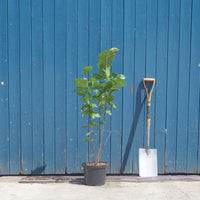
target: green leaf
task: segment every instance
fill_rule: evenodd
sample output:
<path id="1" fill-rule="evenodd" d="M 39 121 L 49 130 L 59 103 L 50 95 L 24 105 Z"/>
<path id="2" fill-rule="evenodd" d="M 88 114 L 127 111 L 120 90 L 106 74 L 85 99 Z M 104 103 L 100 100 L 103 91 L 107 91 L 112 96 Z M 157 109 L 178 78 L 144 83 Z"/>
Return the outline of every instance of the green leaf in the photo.
<path id="1" fill-rule="evenodd" d="M 92 87 L 91 88 L 96 90 L 97 89 L 104 88 L 106 85 L 106 83 L 94 83 Z"/>
<path id="2" fill-rule="evenodd" d="M 87 87 L 88 85 L 88 79 L 87 78 L 83 78 L 82 81 L 79 82 L 80 85 L 77 86 L 83 87 Z"/>
<path id="3" fill-rule="evenodd" d="M 79 91 L 78 94 L 80 96 L 85 96 L 85 92 L 81 91 Z"/>
<path id="4" fill-rule="evenodd" d="M 82 117 L 83 117 L 89 113 L 89 110 L 87 109 L 82 113 Z"/>
<path id="5" fill-rule="evenodd" d="M 98 126 L 98 123 L 93 120 L 91 122 L 91 126 L 94 127 Z"/>
<path id="6" fill-rule="evenodd" d="M 106 110 L 106 114 L 111 115 L 112 115 L 111 111 L 110 110 Z"/>
<path id="7" fill-rule="evenodd" d="M 84 103 L 81 107 L 81 111 L 85 110 L 83 109 L 86 108 L 88 107 L 88 104 Z"/>
<path id="8" fill-rule="evenodd" d="M 91 103 L 91 107 L 96 108 L 97 108 L 97 105 L 93 103 Z"/>
<path id="9" fill-rule="evenodd" d="M 117 79 L 115 82 L 115 86 L 118 87 L 122 87 L 126 84 L 125 83 L 122 79 Z"/>
<path id="10" fill-rule="evenodd" d="M 78 84 L 82 79 L 83 78 L 78 78 L 74 80 L 73 83 L 77 84 L 78 86 Z"/>
<path id="11" fill-rule="evenodd" d="M 117 78 L 118 74 L 116 73 L 111 73 L 111 77 L 116 78 Z"/>
<path id="12" fill-rule="evenodd" d="M 112 95 L 109 95 L 107 98 L 107 102 L 111 102 L 115 100 L 113 99 L 116 98 Z"/>
<path id="13" fill-rule="evenodd" d="M 119 91 L 121 90 L 117 88 L 112 88 L 110 91 L 112 92 Z"/>
<path id="14" fill-rule="evenodd" d="M 108 49 L 104 51 L 99 54 L 99 59 L 98 66 L 101 71 L 101 72 L 105 77 L 106 75 L 106 79 L 109 79 L 110 75 L 110 70 L 112 69 L 110 69 L 112 65 L 112 59 L 113 61 L 115 54 L 120 50 L 117 48 L 110 48 L 112 49 Z"/>
<path id="15" fill-rule="evenodd" d="M 113 108 L 117 109 L 117 106 L 111 102 L 109 103 Z"/>
<path id="16" fill-rule="evenodd" d="M 84 142 L 87 142 L 91 139 L 88 137 L 83 139 Z"/>
<path id="17" fill-rule="evenodd" d="M 101 116 L 100 117 L 99 113 L 92 113 L 91 116 L 92 119 L 96 118 L 100 118 Z"/>
<path id="18" fill-rule="evenodd" d="M 90 82 L 93 82 L 91 83 L 98 81 L 94 78 L 90 78 Z"/>
<path id="19" fill-rule="evenodd" d="M 109 50 L 113 52 L 113 54 L 114 54 L 118 52 L 120 50 L 118 48 L 114 47 Z"/>
<path id="20" fill-rule="evenodd" d="M 86 133 L 86 136 L 88 136 L 88 138 L 93 131 L 89 131 L 91 132 Z"/>
<path id="21" fill-rule="evenodd" d="M 99 90 L 93 90 L 94 93 L 97 94 L 99 93 Z"/>
<path id="22" fill-rule="evenodd" d="M 100 120 L 100 125 L 104 124 L 105 122 L 103 119 L 101 122 Z"/>
<path id="23" fill-rule="evenodd" d="M 104 77 L 103 75 L 98 73 L 94 73 L 93 76 L 95 79 L 100 80 L 105 79 L 105 75 Z"/>
<path id="24" fill-rule="evenodd" d="M 82 128 L 86 128 L 90 125 L 86 124 L 82 126 Z"/>
<path id="25" fill-rule="evenodd" d="M 120 79 L 125 80 L 125 76 L 122 74 L 120 74 L 119 77 Z"/>
<path id="26" fill-rule="evenodd" d="M 86 75 L 88 74 L 86 73 L 88 73 L 92 70 L 92 66 L 87 66 L 83 68 L 83 74 Z"/>
<path id="27" fill-rule="evenodd" d="M 81 89 L 77 87 L 77 88 L 74 89 L 72 93 L 75 93 L 77 91 L 81 90 Z"/>
<path id="28" fill-rule="evenodd" d="M 78 78 L 74 80 L 74 83 L 78 85 L 77 86 L 81 88 L 89 86 L 88 85 L 88 79 L 86 78 L 81 79 L 83 78 Z"/>
<path id="29" fill-rule="evenodd" d="M 90 154 L 89 156 L 90 158 L 93 157 L 93 154 Z"/>
<path id="30" fill-rule="evenodd" d="M 95 118 L 100 118 L 101 117 L 99 113 L 96 113 L 94 114 Z"/>

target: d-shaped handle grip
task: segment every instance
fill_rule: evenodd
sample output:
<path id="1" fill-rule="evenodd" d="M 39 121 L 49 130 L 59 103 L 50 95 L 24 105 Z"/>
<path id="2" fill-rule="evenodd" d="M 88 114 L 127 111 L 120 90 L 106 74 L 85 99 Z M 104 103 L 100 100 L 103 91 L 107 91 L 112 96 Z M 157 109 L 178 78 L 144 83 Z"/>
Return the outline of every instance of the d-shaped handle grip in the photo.
<path id="1" fill-rule="evenodd" d="M 152 94 L 155 84 L 155 79 L 153 78 L 143 78 L 143 83 L 144 87 L 147 97 L 147 101 L 151 102 L 151 98 Z M 152 82 L 153 84 L 151 89 L 149 93 L 148 92 L 146 85 L 146 82 Z"/>

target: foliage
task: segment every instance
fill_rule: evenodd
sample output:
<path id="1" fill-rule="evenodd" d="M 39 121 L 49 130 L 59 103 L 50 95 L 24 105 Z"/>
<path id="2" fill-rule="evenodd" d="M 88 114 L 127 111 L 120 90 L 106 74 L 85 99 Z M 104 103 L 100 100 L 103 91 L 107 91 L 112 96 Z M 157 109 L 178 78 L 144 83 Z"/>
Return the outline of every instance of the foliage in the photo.
<path id="1" fill-rule="evenodd" d="M 88 116 L 88 124 L 83 125 L 83 128 L 87 128 L 88 130 L 86 134 L 85 142 L 90 142 L 91 147 L 92 151 L 91 158 L 92 156 L 94 162 L 99 163 L 103 152 L 103 150 L 108 138 L 110 137 L 110 133 L 105 141 L 104 146 L 103 144 L 104 130 L 106 115 L 112 115 L 111 109 L 113 108 L 116 109 L 117 107 L 114 103 L 114 97 L 113 93 L 119 91 L 122 86 L 126 85 L 124 81 L 125 77 L 124 75 L 111 72 L 112 62 L 116 53 L 120 50 L 117 48 L 112 48 L 104 51 L 99 54 L 99 61 L 97 65 L 99 69 L 100 73 L 91 73 L 93 67 L 89 66 L 84 67 L 83 70 L 84 77 L 75 79 L 74 82 L 77 86 L 73 92 L 77 92 L 78 97 L 79 96 L 83 103 L 81 107 L 82 117 Z M 94 150 L 98 134 L 100 134 L 100 139 L 97 156 L 95 156 Z"/>

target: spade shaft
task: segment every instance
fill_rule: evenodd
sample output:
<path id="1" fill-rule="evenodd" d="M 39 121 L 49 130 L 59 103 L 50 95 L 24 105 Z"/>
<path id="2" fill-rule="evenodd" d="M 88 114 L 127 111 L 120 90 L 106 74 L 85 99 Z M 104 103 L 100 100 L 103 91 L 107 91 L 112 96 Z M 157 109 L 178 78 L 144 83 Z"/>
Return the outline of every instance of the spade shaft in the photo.
<path id="1" fill-rule="evenodd" d="M 152 94 L 155 84 L 155 79 L 153 78 L 143 78 L 143 83 L 144 87 L 147 97 L 147 113 L 146 117 L 147 117 L 146 123 L 147 127 L 147 144 L 146 153 L 149 154 L 150 140 L 150 133 L 151 117 L 151 100 Z M 151 88 L 149 93 L 147 88 L 146 85 L 147 82 L 152 83 Z"/>

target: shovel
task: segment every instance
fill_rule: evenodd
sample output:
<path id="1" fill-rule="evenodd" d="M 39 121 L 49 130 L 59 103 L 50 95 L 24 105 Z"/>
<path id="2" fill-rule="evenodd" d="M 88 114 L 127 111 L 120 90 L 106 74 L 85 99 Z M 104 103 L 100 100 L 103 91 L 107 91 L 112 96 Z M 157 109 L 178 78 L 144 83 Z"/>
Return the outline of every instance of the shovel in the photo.
<path id="1" fill-rule="evenodd" d="M 155 84 L 155 79 L 153 78 L 143 78 L 143 83 L 144 87 L 147 97 L 147 118 L 146 122 L 147 128 L 147 147 L 146 149 L 142 148 L 139 149 L 139 175 L 142 177 L 153 177 L 157 176 L 157 149 L 151 149 L 149 148 L 150 140 L 150 127 L 151 121 L 150 117 L 151 109 L 151 98 L 152 94 Z M 151 88 L 149 94 L 146 86 L 146 82 L 147 83 L 151 84 Z"/>

